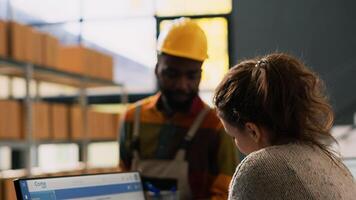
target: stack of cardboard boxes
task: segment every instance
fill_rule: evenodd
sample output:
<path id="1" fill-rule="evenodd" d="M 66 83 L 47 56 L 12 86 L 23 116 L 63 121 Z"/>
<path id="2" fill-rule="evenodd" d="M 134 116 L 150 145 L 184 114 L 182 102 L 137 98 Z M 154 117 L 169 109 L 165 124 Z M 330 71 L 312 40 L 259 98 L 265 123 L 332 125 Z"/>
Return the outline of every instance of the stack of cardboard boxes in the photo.
<path id="1" fill-rule="evenodd" d="M 15 140 L 22 139 L 23 137 L 23 121 L 22 108 L 21 103 L 17 101 L 7 100 L 0 100 L 0 111 L 1 109 L 0 116 L 0 139 Z"/>
<path id="2" fill-rule="evenodd" d="M 6 22 L 0 20 L 0 58 L 9 58 L 18 61 L 29 62 L 41 66 L 102 79 L 112 80 L 113 76 L 113 61 L 112 57 L 94 50 L 79 46 L 71 46 L 67 47 L 61 46 L 58 39 L 48 34 L 40 32 L 31 27 L 15 22 Z M 32 137 L 36 140 L 65 140 L 69 139 L 78 140 L 84 139 L 83 112 L 80 106 L 76 105 L 70 106 L 63 104 L 39 102 L 32 103 Z M 0 140 L 23 140 L 26 138 L 25 134 L 25 110 L 23 102 L 12 100 L 0 100 Z M 117 136 L 118 116 L 113 114 L 106 114 L 90 111 L 86 112 L 88 120 L 88 133 L 87 137 L 90 139 L 116 139 Z M 16 200 L 13 185 L 13 179 L 26 176 L 25 170 L 15 170 L 10 172 L 6 172 L 0 171 L 0 200 Z M 80 170 L 67 172 L 66 175 L 103 172 L 99 170 L 86 171 Z M 104 172 L 117 171 L 119 170 L 115 168 Z M 63 173 L 59 173 L 50 175 L 63 175 Z"/>
<path id="3" fill-rule="evenodd" d="M 87 138 L 95 140 L 104 139 L 117 139 L 118 121 L 118 115 L 116 114 L 105 113 L 101 113 L 89 110 L 86 114 L 87 118 Z M 74 105 L 70 107 L 70 135 L 71 139 L 76 140 L 80 140 L 85 137 L 83 124 L 78 122 L 83 122 L 82 108 L 78 105 Z"/>
<path id="4" fill-rule="evenodd" d="M 41 34 L 41 45 L 42 49 L 41 54 L 41 65 L 54 68 L 58 68 L 59 60 L 59 53 L 60 45 L 59 40 L 55 37 L 48 34 L 42 33 Z"/>
<path id="5" fill-rule="evenodd" d="M 40 102 L 34 102 L 32 106 L 32 117 L 33 121 L 32 126 L 32 137 L 36 140 L 65 140 L 69 139 L 76 140 L 82 140 L 85 136 L 83 124 L 83 114 L 87 114 L 88 123 L 87 132 L 87 139 L 103 139 L 108 140 L 117 138 L 118 120 L 118 115 L 116 114 L 94 112 L 89 110 L 88 112 L 84 113 L 79 105 L 75 105 L 69 106 L 65 104 Z M 21 140 L 26 138 L 25 134 L 24 123 L 25 111 L 22 102 L 13 100 L 1 100 L 0 103 L 0 124 L 0 140 Z"/>
<path id="6" fill-rule="evenodd" d="M 32 106 L 32 119 L 34 120 L 32 124 L 32 137 L 37 140 L 46 140 L 50 139 L 50 117 L 49 112 L 50 106 L 48 103 L 42 102 L 34 102 Z"/>
<path id="7" fill-rule="evenodd" d="M 0 57 L 6 57 L 7 55 L 7 47 L 8 45 L 7 40 L 8 42 L 7 35 L 7 26 L 6 22 L 0 20 Z"/>
<path id="8" fill-rule="evenodd" d="M 50 124 L 50 128 L 51 138 L 55 140 L 65 140 L 69 138 L 69 109 L 67 105 L 63 104 L 53 103 L 50 107 L 50 119 L 51 123 Z"/>
<path id="9" fill-rule="evenodd" d="M 61 46 L 59 53 L 59 69 L 73 73 L 85 75 L 92 77 L 104 79 L 109 80 L 113 80 L 113 60 L 111 56 L 102 53 L 82 46 Z"/>
<path id="10" fill-rule="evenodd" d="M 116 139 L 115 135 L 117 132 L 116 117 L 117 115 L 102 113 L 91 111 L 88 114 L 88 137 L 91 139 Z"/>
<path id="11" fill-rule="evenodd" d="M 38 65 L 51 66 L 53 67 L 58 66 L 58 56 L 59 42 L 56 38 L 45 33 L 42 33 L 29 26 L 24 25 L 14 22 L 8 22 L 0 21 L 0 41 L 5 39 L 5 42 L 1 44 L 0 51 L 0 55 L 4 57 L 8 57 L 19 61 L 23 61 L 33 63 Z"/>
<path id="12" fill-rule="evenodd" d="M 28 62 L 47 67 L 69 72 L 108 80 L 112 80 L 113 72 L 113 61 L 112 57 L 94 50 L 80 46 L 61 46 L 58 39 L 48 34 L 40 32 L 31 27 L 12 21 L 8 22 L 0 21 L 0 57 L 10 58 L 15 60 Z M 32 109 L 32 116 L 33 120 L 32 129 L 34 139 L 43 140 L 51 139 L 62 140 L 70 138 L 75 139 L 82 139 L 84 134 L 82 124 L 83 118 L 81 109 L 77 106 L 68 107 L 64 105 L 52 104 L 52 105 L 42 102 L 34 102 Z M 12 101 L 0 101 L 0 108 L 4 111 L 0 113 L 0 139 L 24 139 L 24 114 L 25 110 L 20 102 Z M 113 138 L 115 131 L 113 122 L 115 117 L 109 114 L 104 114 L 88 112 L 89 126 L 89 136 L 93 138 Z"/>
<path id="13" fill-rule="evenodd" d="M 69 108 L 70 110 L 70 118 L 69 116 L 70 121 L 69 125 L 70 133 L 70 139 L 75 140 L 80 140 L 84 138 L 84 128 L 83 124 L 84 118 L 82 107 L 78 105 L 74 105 Z"/>
<path id="14" fill-rule="evenodd" d="M 113 60 L 111 56 L 92 49 L 81 46 L 61 46 L 59 40 L 50 34 L 40 32 L 31 27 L 12 21 L 10 22 L 0 21 L 0 57 L 8 57 L 15 60 L 28 62 L 47 67 L 54 68 L 60 70 L 101 79 L 112 80 L 113 78 Z"/>
<path id="15" fill-rule="evenodd" d="M 25 40 L 24 42 L 25 38 L 24 36 L 25 32 L 25 26 L 14 22 L 10 22 L 6 25 L 8 36 L 7 34 L 8 43 L 7 56 L 20 61 L 25 61 Z"/>

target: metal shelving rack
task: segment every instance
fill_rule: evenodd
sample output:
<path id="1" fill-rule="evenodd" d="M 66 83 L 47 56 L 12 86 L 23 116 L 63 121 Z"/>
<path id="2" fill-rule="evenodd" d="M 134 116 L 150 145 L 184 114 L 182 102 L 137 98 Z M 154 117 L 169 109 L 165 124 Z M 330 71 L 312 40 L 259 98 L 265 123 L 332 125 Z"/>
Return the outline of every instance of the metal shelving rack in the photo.
<path id="1" fill-rule="evenodd" d="M 118 102 L 125 103 L 129 100 L 123 84 L 113 82 L 113 81 L 76 74 L 62 71 L 44 66 L 35 65 L 31 63 L 17 61 L 10 59 L 0 57 L 0 74 L 9 76 L 10 77 L 21 77 L 25 79 L 26 91 L 24 101 L 24 106 L 26 111 L 24 128 L 25 140 L 23 141 L 10 141 L 4 140 L 0 141 L 0 146 L 8 146 L 12 148 L 22 149 L 26 151 L 26 168 L 30 176 L 31 174 L 31 168 L 35 165 L 37 146 L 41 144 L 53 144 L 76 143 L 80 145 L 82 149 L 81 154 L 82 162 L 87 163 L 88 159 L 87 152 L 88 143 L 98 141 L 98 140 L 89 140 L 87 136 L 88 131 L 87 128 L 87 116 L 86 114 L 88 109 L 87 94 L 87 89 L 89 88 L 107 86 L 114 86 L 120 88 L 121 92 L 120 99 Z M 83 116 L 84 138 L 83 140 L 53 141 L 49 140 L 43 141 L 36 141 L 32 136 L 32 127 L 33 123 L 32 114 L 32 103 L 34 102 L 34 98 L 30 94 L 30 84 L 31 80 L 55 83 L 65 85 L 73 86 L 79 89 L 79 102 L 83 109 Z M 9 83 L 9 98 L 12 98 L 12 90 L 13 92 L 12 80 Z M 36 91 L 37 99 L 38 97 L 38 91 Z M 106 140 L 99 140 L 104 142 Z"/>

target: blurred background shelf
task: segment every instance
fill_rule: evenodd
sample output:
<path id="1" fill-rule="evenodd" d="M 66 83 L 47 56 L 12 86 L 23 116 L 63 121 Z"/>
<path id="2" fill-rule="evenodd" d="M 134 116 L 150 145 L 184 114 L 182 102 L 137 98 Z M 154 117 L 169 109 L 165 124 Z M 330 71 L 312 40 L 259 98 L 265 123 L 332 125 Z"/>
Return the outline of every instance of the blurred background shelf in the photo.
<path id="1" fill-rule="evenodd" d="M 0 74 L 9 77 L 8 99 L 2 99 L 4 108 L 8 104 L 14 107 L 10 112 L 16 111 L 16 117 L 12 116 L 18 124 L 13 124 L 9 125 L 2 123 L 2 127 L 11 126 L 1 131 L 0 138 L 0 148 L 10 148 L 14 159 L 11 164 L 18 168 L 26 168 L 30 176 L 32 168 L 38 166 L 40 161 L 38 157 L 40 147 L 48 145 L 66 145 L 75 144 L 79 149 L 79 161 L 88 166 L 88 157 L 89 145 L 94 143 L 113 142 L 117 141 L 116 131 L 118 123 L 118 118 L 114 114 L 95 112 L 90 109 L 88 103 L 88 91 L 92 90 L 99 91 L 103 88 L 118 88 L 120 92 L 120 98 L 118 98 L 116 103 L 126 103 L 128 98 L 123 84 L 114 82 L 107 77 L 112 77 L 112 69 L 103 74 L 92 77 L 95 65 L 91 65 L 92 75 L 86 72 L 84 64 L 77 74 L 67 67 L 67 71 L 53 67 L 38 65 L 28 62 L 20 61 L 10 58 L 0 57 Z M 73 96 L 74 101 L 70 104 L 61 101 L 55 97 L 55 101 L 45 102 L 40 91 L 40 83 L 53 83 L 72 87 L 77 90 L 77 95 Z M 25 89 L 25 93 L 23 98 L 14 98 L 12 82 L 15 76 L 24 79 Z M 34 91 L 31 92 L 31 85 L 34 80 L 37 85 Z M 84 52 L 89 52 L 89 49 L 79 47 Z M 22 140 L 8 140 L 7 137 L 16 138 Z M 10 127 L 20 127 L 15 130 Z M 8 137 L 7 134 L 16 134 Z M 106 77 L 105 79 L 98 76 Z"/>
<path id="2" fill-rule="evenodd" d="M 1 140 L 0 142 L 0 146 L 5 146 L 16 149 L 24 149 L 28 147 L 28 143 L 24 140 L 15 141 L 13 140 Z M 78 144 L 78 145 L 82 144 L 83 140 L 43 140 L 41 141 L 36 141 L 32 143 L 34 145 L 39 146 L 37 145 L 50 144 Z M 117 140 L 115 139 L 91 139 L 86 141 L 89 143 L 98 143 L 113 142 L 117 142 Z"/>
<path id="3" fill-rule="evenodd" d="M 112 86 L 123 87 L 123 84 L 117 83 L 111 80 L 109 80 L 72 73 L 59 70 L 48 67 L 36 65 L 29 63 L 18 61 L 12 59 L 0 57 L 0 74 L 11 76 L 20 77 L 26 77 L 26 69 L 29 65 L 33 66 L 33 79 L 38 81 L 42 81 L 55 83 L 67 85 L 75 87 L 81 87 L 88 88 L 93 87 Z"/>

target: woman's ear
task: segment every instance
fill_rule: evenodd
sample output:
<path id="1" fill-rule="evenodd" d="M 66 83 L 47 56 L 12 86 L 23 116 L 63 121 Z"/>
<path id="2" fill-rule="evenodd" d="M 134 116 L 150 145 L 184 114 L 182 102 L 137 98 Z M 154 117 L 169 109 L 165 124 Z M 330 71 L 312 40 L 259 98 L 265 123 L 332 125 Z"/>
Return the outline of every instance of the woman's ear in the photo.
<path id="1" fill-rule="evenodd" d="M 269 134 L 268 134 L 267 130 L 261 127 L 256 125 L 255 123 L 249 122 L 245 124 L 246 131 L 247 133 L 251 138 L 259 147 L 259 148 L 263 148 L 271 145 L 270 142 Z"/>
<path id="2" fill-rule="evenodd" d="M 246 131 L 256 144 L 262 143 L 261 142 L 262 138 L 262 134 L 261 131 L 256 124 L 251 122 L 247 122 L 245 125 L 245 127 Z"/>

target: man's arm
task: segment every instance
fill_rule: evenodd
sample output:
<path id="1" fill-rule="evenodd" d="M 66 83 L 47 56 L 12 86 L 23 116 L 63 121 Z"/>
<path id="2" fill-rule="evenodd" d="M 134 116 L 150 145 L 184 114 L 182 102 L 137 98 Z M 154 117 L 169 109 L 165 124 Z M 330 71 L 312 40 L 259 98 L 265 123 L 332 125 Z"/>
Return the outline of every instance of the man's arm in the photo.
<path id="1" fill-rule="evenodd" d="M 125 171 L 130 170 L 131 161 L 132 157 L 131 142 L 131 124 L 133 124 L 125 120 L 119 128 L 120 132 L 119 147 L 120 161 L 119 165 L 121 169 Z"/>
<path id="2" fill-rule="evenodd" d="M 239 155 L 238 151 L 233 142 L 231 138 L 221 129 L 219 132 L 219 141 L 217 157 L 216 159 L 218 167 L 218 174 L 214 180 L 210 190 L 212 194 L 212 200 L 227 199 L 228 195 L 228 191 L 231 179 L 234 172 L 239 162 Z"/>

